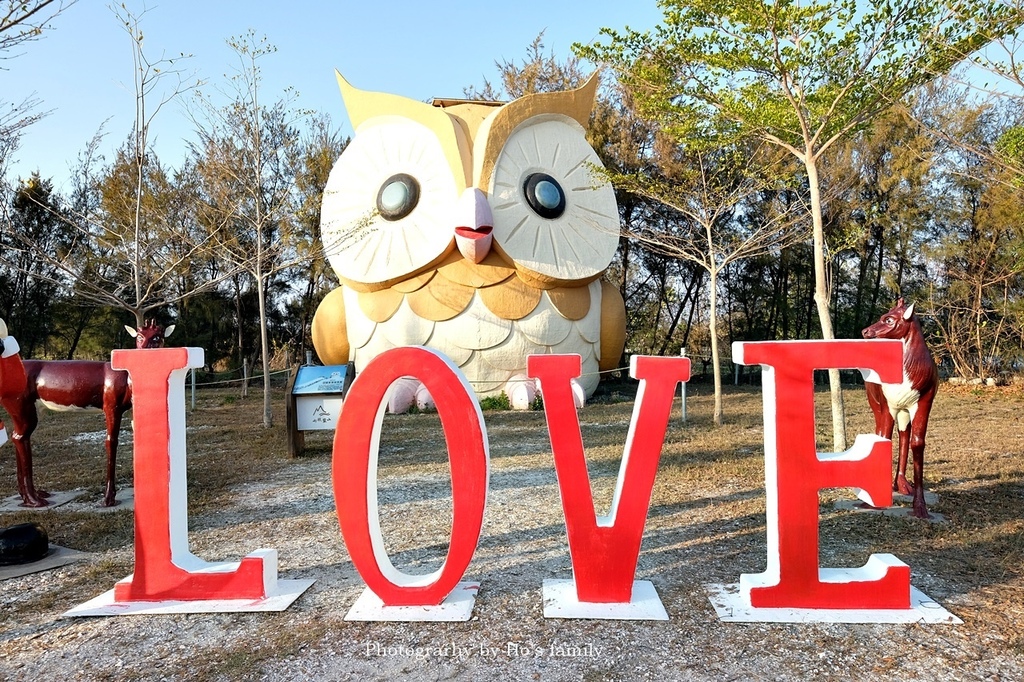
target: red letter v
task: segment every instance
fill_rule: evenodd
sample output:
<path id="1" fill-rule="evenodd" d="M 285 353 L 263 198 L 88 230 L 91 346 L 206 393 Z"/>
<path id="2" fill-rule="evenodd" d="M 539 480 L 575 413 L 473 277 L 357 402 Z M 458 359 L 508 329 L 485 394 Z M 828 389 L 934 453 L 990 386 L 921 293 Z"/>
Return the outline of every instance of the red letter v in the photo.
<path id="1" fill-rule="evenodd" d="M 607 516 L 597 517 L 595 510 L 579 424 L 569 382 L 580 375 L 581 361 L 577 355 L 533 355 L 528 358 L 528 373 L 540 381 L 567 531 L 577 598 L 581 602 L 606 603 L 626 603 L 631 601 L 634 576 L 651 495 L 676 385 L 689 379 L 690 364 L 687 358 L 640 356 L 632 357 L 631 376 L 640 382 L 611 508 Z"/>

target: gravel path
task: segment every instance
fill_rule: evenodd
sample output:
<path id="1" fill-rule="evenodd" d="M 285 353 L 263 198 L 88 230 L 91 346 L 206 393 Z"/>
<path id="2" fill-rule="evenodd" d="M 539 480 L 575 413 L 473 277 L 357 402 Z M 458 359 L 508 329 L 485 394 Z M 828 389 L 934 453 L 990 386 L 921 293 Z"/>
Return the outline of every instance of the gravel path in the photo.
<path id="1" fill-rule="evenodd" d="M 343 617 L 363 589 L 340 538 L 326 458 L 297 460 L 273 477 L 234 489 L 231 506 L 190 519 L 192 551 L 208 560 L 231 560 L 262 546 L 277 547 L 282 578 L 316 578 L 312 588 L 283 613 L 183 615 L 66 619 L 60 613 L 110 588 L 132 563 L 130 548 L 94 554 L 91 561 L 0 583 L 0 678 L 80 680 L 263 680 L 447 680 L 855 680 L 930 679 L 934 680 L 1024 680 L 1024 655 L 991 623 L 983 591 L 960 589 L 955 575 L 937 574 L 912 563 L 913 583 L 966 621 L 964 625 L 808 625 L 719 623 L 702 584 L 736 581 L 740 573 L 764 570 L 764 491 L 739 480 L 658 478 L 637 577 L 654 582 L 669 614 L 669 622 L 579 621 L 544 620 L 540 588 L 543 579 L 571 577 L 565 532 L 550 456 L 524 454 L 525 434 L 499 434 L 492 445 L 492 476 L 482 539 L 466 577 L 483 583 L 469 623 L 347 623 Z M 380 483 L 382 526 L 392 560 L 406 571 L 426 571 L 440 565 L 450 522 L 450 491 L 445 467 L 438 465 L 382 471 Z M 599 470 L 593 475 L 596 498 L 609 498 L 615 471 Z M 849 530 L 854 515 L 823 511 L 823 524 Z M 901 520 L 886 520 L 896 529 L 919 529 Z M 18 606 L 33 603 L 32 613 Z"/>

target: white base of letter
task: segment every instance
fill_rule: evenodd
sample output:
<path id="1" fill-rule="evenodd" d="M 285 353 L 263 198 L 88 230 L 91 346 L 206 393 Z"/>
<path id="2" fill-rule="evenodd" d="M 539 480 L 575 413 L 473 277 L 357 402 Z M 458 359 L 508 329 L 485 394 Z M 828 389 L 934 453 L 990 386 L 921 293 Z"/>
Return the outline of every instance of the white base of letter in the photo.
<path id="1" fill-rule="evenodd" d="M 476 582 L 464 582 L 459 583 L 441 604 L 430 606 L 386 606 L 377 595 L 367 588 L 362 593 L 345 617 L 346 621 L 454 622 L 470 620 L 480 584 Z"/>
<path id="2" fill-rule="evenodd" d="M 574 580 L 543 580 L 543 605 L 545 618 L 668 621 L 669 617 L 651 581 L 634 581 L 631 602 L 609 603 L 582 602 L 578 599 Z"/>
<path id="3" fill-rule="evenodd" d="M 915 587 L 911 586 L 911 609 L 818 609 L 796 608 L 756 608 L 751 606 L 748 599 L 742 592 L 739 584 L 706 584 L 705 588 L 720 620 L 728 622 L 776 622 L 799 623 L 928 623 L 963 624 L 961 620 Z"/>
<path id="4" fill-rule="evenodd" d="M 197 600 L 183 601 L 152 601 L 114 602 L 114 589 L 107 592 L 62 614 L 63 617 L 107 616 L 153 614 L 192 613 L 218 613 L 237 612 L 284 611 L 316 581 L 311 579 L 302 580 L 276 580 L 276 591 L 259 600 L 245 599 Z"/>

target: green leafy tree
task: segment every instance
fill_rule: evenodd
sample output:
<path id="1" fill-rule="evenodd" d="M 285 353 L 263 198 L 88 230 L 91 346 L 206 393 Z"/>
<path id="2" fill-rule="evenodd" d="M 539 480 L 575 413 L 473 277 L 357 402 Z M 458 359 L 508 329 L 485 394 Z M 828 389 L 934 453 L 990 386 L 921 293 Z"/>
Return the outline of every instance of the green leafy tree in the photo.
<path id="1" fill-rule="evenodd" d="M 662 0 L 664 22 L 652 32 L 603 30 L 609 42 L 592 46 L 577 46 L 579 54 L 611 65 L 636 96 L 639 111 L 661 122 L 665 131 L 681 141 L 700 141 L 715 147 L 723 137 L 758 137 L 791 153 L 801 164 L 808 190 L 813 233 L 815 300 L 823 338 L 834 339 L 828 282 L 820 162 L 833 145 L 863 129 L 875 116 L 992 39 L 1015 29 L 1020 23 L 1019 13 L 1004 3 L 967 0 L 950 5 L 932 0 L 876 0 L 867 5 L 850 0 L 823 2 L 748 0 Z M 838 370 L 831 372 L 834 449 L 846 449 L 845 420 Z"/>
<path id="2" fill-rule="evenodd" d="M 527 49 L 526 57 L 516 64 L 514 60 L 500 60 L 495 62 L 500 83 L 496 85 L 485 77 L 483 86 L 479 89 L 470 86 L 464 89 L 466 97 L 473 100 L 492 101 L 512 100 L 532 93 L 561 91 L 576 88 L 582 85 L 589 74 L 584 73 L 579 59 L 571 56 L 563 61 L 550 52 L 544 53 L 543 30 L 535 38 Z"/>
<path id="3" fill-rule="evenodd" d="M 54 194 L 51 182 L 35 174 L 19 185 L 5 213 L 8 219 L 4 221 L 0 230 L 0 296 L 0 316 L 15 330 L 26 357 L 34 357 L 45 344 L 55 325 L 54 313 L 55 305 L 69 294 L 69 281 L 61 282 L 60 272 L 50 263 L 37 257 L 40 249 L 61 256 L 71 252 L 75 232 L 70 228 L 60 197 Z M 22 247 L 27 239 L 39 249 L 29 249 Z"/>
<path id="4" fill-rule="evenodd" d="M 899 296 L 919 291 L 926 276 L 920 254 L 935 210 L 930 190 L 937 155 L 936 142 L 917 121 L 901 108 L 882 113 L 862 134 L 836 145 L 826 162 L 828 184 L 833 188 L 825 213 L 826 238 L 835 254 L 834 302 L 837 335 L 854 338 Z M 921 97 L 915 108 L 931 106 L 931 97 Z"/>

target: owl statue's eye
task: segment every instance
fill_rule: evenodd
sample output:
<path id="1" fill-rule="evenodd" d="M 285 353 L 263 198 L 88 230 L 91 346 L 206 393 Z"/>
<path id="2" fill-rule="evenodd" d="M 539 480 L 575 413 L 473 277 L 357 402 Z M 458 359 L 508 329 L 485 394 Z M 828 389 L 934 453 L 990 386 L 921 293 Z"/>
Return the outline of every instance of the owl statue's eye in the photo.
<path id="1" fill-rule="evenodd" d="M 576 282 L 601 275 L 614 256 L 619 237 L 619 215 L 612 185 L 598 171 L 601 161 L 586 139 L 585 131 L 578 122 L 560 114 L 540 114 L 519 124 L 508 136 L 495 162 L 489 185 L 489 198 L 492 206 L 494 243 L 504 255 L 513 260 L 520 272 L 527 271 L 534 277 L 549 281 Z"/>
<path id="2" fill-rule="evenodd" d="M 400 220 L 411 213 L 419 201 L 419 183 L 410 175 L 403 173 L 399 173 L 388 178 L 381 187 L 378 193 L 376 201 L 378 211 L 385 220 L 392 221 Z"/>
<path id="3" fill-rule="evenodd" d="M 564 213 L 566 205 L 565 194 L 557 180 L 545 173 L 534 173 L 528 176 L 524 184 L 524 192 L 526 200 L 531 209 L 543 218 L 552 219 L 558 218 Z"/>
<path id="4" fill-rule="evenodd" d="M 326 255 L 337 275 L 350 282 L 379 284 L 396 281 L 428 265 L 445 254 L 453 240 L 451 217 L 460 191 L 439 138 L 433 131 L 411 120 L 388 116 L 381 116 L 364 123 L 332 169 L 325 188 L 322 207 L 321 230 Z"/>

